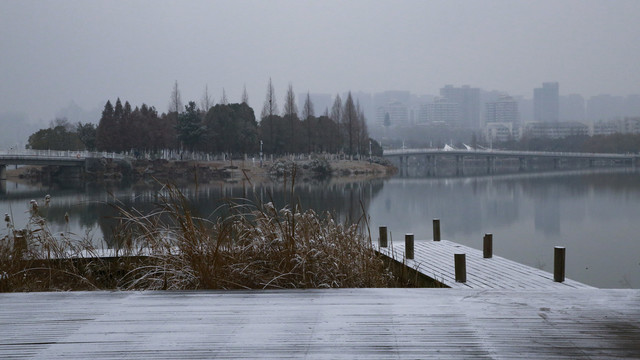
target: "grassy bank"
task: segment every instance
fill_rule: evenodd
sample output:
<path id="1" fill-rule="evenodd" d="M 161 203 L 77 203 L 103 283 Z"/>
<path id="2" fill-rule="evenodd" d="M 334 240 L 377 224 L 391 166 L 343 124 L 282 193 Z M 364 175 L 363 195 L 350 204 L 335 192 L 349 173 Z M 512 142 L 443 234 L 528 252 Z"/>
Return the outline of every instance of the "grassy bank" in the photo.
<path id="1" fill-rule="evenodd" d="M 121 247 L 115 257 L 99 257 L 101 252 L 80 236 L 66 232 L 54 234 L 48 229 L 46 221 L 39 215 L 38 203 L 31 203 L 31 216 L 25 229 L 17 229 L 10 216 L 5 217 L 6 233 L 0 241 L 0 291 L 38 291 L 116 289 L 122 290 L 171 289 L 252 289 L 285 288 L 369 287 L 398 286 L 382 260 L 374 252 L 366 232 L 366 220 L 353 224 L 340 224 L 328 214 L 318 214 L 311 210 L 304 211 L 295 204 L 284 208 L 275 208 L 272 203 L 258 204 L 241 199 L 230 202 L 219 208 L 220 215 L 213 221 L 193 213 L 188 201 L 175 187 L 167 185 L 154 211 L 145 214 L 113 204 L 119 209 L 119 226 L 114 232 Z"/>

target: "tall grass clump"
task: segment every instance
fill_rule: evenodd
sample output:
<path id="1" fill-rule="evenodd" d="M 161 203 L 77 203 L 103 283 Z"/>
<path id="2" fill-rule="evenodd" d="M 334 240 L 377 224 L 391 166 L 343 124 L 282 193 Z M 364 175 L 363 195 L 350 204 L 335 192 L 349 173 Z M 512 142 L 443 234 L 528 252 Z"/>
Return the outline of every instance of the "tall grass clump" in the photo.
<path id="1" fill-rule="evenodd" d="M 29 216 L 25 226 L 21 228 L 16 226 L 10 214 L 4 214 L 6 233 L 0 240 L 0 291 L 51 291 L 104 289 L 117 287 L 119 268 L 138 267 L 139 258 L 116 258 L 104 257 L 100 251 L 93 246 L 89 234 L 81 236 L 68 231 L 69 216 L 65 214 L 66 230 L 58 234 L 50 229 L 43 214 L 48 208 L 50 198 L 47 194 L 41 207 L 35 199 L 30 201 L 28 210 Z"/>
<path id="2" fill-rule="evenodd" d="M 318 214 L 312 210 L 303 211 L 298 204 L 277 208 L 272 203 L 258 204 L 242 199 L 227 202 L 218 208 L 211 218 L 200 217 L 195 214 L 187 198 L 174 185 L 166 185 L 159 193 L 159 201 L 155 209 L 149 213 L 142 213 L 133 208 L 126 208 L 118 203 L 112 204 L 119 211 L 118 226 L 114 231 L 115 241 L 120 247 L 106 252 L 95 248 L 87 235 L 81 236 L 67 232 L 55 234 L 48 228 L 45 218 L 39 215 L 37 204 L 31 203 L 29 220 L 25 229 L 16 229 L 10 216 L 6 214 L 7 233 L 0 241 L 0 291 L 30 291 L 110 289 L 131 290 L 320 288 L 347 287 L 385 287 L 398 285 L 382 259 L 375 253 L 369 237 L 362 232 L 358 224 L 341 224 L 328 213 Z"/>
<path id="3" fill-rule="evenodd" d="M 256 205 L 245 200 L 231 201 L 219 208 L 216 221 L 198 217 L 193 213 L 186 198 L 177 188 L 169 185 L 163 195 L 158 210 L 146 216 L 119 209 L 124 216 L 125 232 L 127 239 L 148 249 L 154 261 L 152 265 L 131 271 L 123 285 L 128 289 L 242 289 L 357 287 L 385 287 L 393 284 L 393 278 L 387 270 L 382 260 L 375 254 L 369 238 L 361 233 L 357 224 L 339 224 L 328 213 L 320 215 L 311 210 L 303 211 L 297 206 L 278 209 L 271 203 Z"/>

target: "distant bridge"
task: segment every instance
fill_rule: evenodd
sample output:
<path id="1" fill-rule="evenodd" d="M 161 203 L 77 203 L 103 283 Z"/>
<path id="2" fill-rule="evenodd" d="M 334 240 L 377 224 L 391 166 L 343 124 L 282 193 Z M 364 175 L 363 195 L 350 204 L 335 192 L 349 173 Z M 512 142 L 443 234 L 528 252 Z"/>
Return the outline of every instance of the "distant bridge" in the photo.
<path id="1" fill-rule="evenodd" d="M 21 150 L 19 151 L 12 150 L 8 151 L 0 151 L 0 180 L 6 180 L 6 165 L 44 165 L 55 166 L 78 167 L 84 167 L 88 159 L 100 158 L 125 159 L 125 155 L 103 152 L 73 151 L 37 150 Z"/>
<path id="2" fill-rule="evenodd" d="M 640 154 L 616 154 L 594 153 L 524 151 L 496 150 L 486 149 L 482 150 L 470 149 L 455 149 L 448 147 L 444 149 L 406 149 L 384 150 L 383 157 L 398 159 L 401 167 L 406 167 L 410 157 L 424 158 L 428 167 L 436 168 L 439 159 L 447 158 L 455 160 L 456 168 L 460 173 L 463 169 L 465 159 L 485 160 L 488 174 L 494 172 L 497 160 L 518 160 L 519 170 L 527 170 L 533 161 L 553 161 L 553 168 L 562 168 L 567 161 L 584 161 L 590 167 L 613 166 L 634 166 L 640 162 Z"/>

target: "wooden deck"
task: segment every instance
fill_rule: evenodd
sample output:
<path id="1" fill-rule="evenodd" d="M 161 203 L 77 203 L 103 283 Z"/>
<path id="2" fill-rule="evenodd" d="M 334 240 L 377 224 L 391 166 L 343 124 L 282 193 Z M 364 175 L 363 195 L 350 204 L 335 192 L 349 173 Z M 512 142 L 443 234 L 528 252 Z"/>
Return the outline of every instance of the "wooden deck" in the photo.
<path id="1" fill-rule="evenodd" d="M 553 274 L 509 260 L 494 254 L 492 258 L 483 258 L 483 251 L 445 240 L 439 241 L 416 241 L 414 247 L 414 260 L 404 260 L 405 253 L 405 246 L 404 242 L 400 244 L 394 243 L 392 247 L 378 249 L 381 253 L 392 258 L 401 263 L 405 261 L 407 266 L 418 271 L 425 276 L 451 288 L 466 289 L 474 288 L 481 289 L 556 289 L 579 288 L 592 288 L 582 283 L 568 279 L 563 282 L 554 282 Z M 454 253 L 466 253 L 466 275 L 467 281 L 463 283 L 455 281 Z"/>
<path id="2" fill-rule="evenodd" d="M 123 359 L 212 359 L 217 358 L 288 359 L 403 359 L 407 358 L 486 359 L 640 359 L 640 290 L 573 289 L 512 291 L 495 290 L 417 289 L 330 289 L 323 290 L 160 292 L 89 292 L 0 294 L 0 358 L 5 359 Z"/>

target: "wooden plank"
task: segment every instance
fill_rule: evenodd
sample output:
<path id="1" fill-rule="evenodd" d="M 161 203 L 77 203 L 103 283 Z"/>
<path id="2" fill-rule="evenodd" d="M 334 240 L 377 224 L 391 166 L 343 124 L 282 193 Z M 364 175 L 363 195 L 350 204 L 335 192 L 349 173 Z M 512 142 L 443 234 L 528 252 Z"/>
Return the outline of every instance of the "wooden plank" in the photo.
<path id="1" fill-rule="evenodd" d="M 404 262 L 410 267 L 429 277 L 438 281 L 449 287 L 462 289 L 469 288 L 516 289 L 555 289 L 578 288 L 591 288 L 591 286 L 569 279 L 562 282 L 555 282 L 553 274 L 494 255 L 490 258 L 483 258 L 483 251 L 445 240 L 439 241 L 416 241 L 414 247 L 414 260 L 404 260 L 404 244 L 392 244 L 387 248 L 378 248 L 379 252 L 394 259 L 399 262 Z M 454 253 L 466 253 L 467 282 L 463 283 L 455 282 Z"/>
<path id="2" fill-rule="evenodd" d="M 475 358 L 511 359 L 640 358 L 640 290 L 567 289 L 514 291 L 508 290 L 403 289 L 330 289 L 324 290 L 162 292 L 96 292 L 0 294 L 0 358 L 130 359 L 221 358 L 298 358 L 375 359 L 434 358 L 462 359 Z"/>

